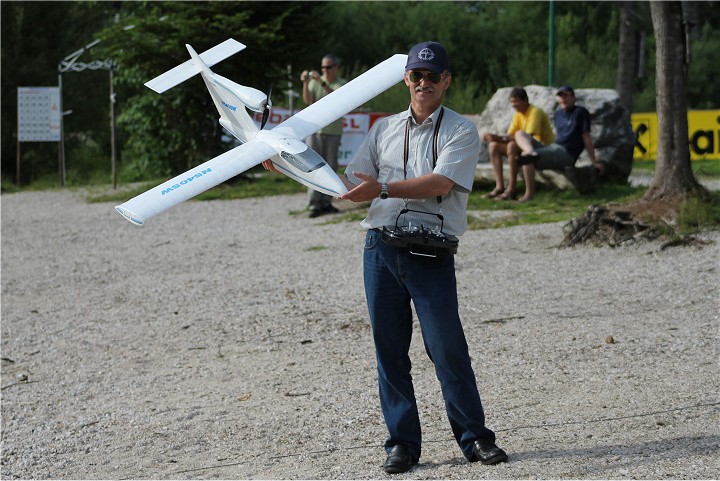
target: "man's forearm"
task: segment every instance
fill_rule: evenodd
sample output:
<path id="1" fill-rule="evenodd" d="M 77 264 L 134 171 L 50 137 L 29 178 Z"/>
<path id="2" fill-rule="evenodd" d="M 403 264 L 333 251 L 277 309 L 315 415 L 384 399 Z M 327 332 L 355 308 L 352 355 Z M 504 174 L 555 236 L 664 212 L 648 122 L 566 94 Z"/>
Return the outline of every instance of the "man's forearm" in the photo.
<path id="1" fill-rule="evenodd" d="M 438 196 L 444 196 L 448 194 L 455 183 L 441 174 L 431 173 L 415 178 L 394 182 L 388 183 L 388 192 L 390 197 L 414 199 L 419 199 Z"/>
<path id="2" fill-rule="evenodd" d="M 454 185 L 453 181 L 440 174 L 430 173 L 417 178 L 390 182 L 388 184 L 388 191 L 389 197 L 399 198 L 418 199 L 447 195 Z M 356 185 L 350 182 L 345 175 L 342 179 L 349 191 L 348 193 L 340 197 L 343 199 L 350 200 L 356 202 L 362 202 L 372 200 L 380 195 L 382 184 L 373 177 L 360 173 L 353 173 L 353 175 L 364 181 L 360 184 Z"/>
<path id="3" fill-rule="evenodd" d="M 314 101 L 314 99 L 309 89 L 309 81 L 304 81 L 303 84 L 302 96 L 304 101 L 307 105 L 311 105 Z"/>
<path id="4" fill-rule="evenodd" d="M 596 163 L 596 158 L 593 144 L 592 139 L 589 133 L 585 131 L 582 136 L 585 148 L 592 163 Z"/>

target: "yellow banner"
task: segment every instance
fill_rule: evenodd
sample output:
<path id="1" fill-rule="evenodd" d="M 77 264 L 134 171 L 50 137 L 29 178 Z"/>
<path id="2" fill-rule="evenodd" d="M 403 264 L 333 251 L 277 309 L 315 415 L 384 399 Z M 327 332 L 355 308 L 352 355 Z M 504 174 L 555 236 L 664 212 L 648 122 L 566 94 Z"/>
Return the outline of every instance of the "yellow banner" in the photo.
<path id="1" fill-rule="evenodd" d="M 688 114 L 688 127 L 690 154 L 691 160 L 699 160 L 720 159 L 720 110 L 690 110 Z M 634 160 L 656 160 L 658 127 L 656 112 L 648 113 L 634 113 L 631 117 L 632 127 L 636 138 L 636 142 L 633 156 Z"/>

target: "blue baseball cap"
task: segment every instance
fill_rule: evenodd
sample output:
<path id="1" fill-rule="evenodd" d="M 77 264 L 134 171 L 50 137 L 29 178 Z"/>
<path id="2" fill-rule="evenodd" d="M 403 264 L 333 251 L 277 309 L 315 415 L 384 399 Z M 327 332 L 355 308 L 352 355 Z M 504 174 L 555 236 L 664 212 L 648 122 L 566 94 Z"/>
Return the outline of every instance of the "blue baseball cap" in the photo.
<path id="1" fill-rule="evenodd" d="M 572 87 L 567 85 L 562 85 L 564 86 L 559 87 L 556 92 L 556 95 L 560 95 L 564 93 L 569 93 L 569 94 L 574 96 L 574 91 Z"/>
<path id="2" fill-rule="evenodd" d="M 427 41 L 415 45 L 409 51 L 407 63 L 405 69 L 406 71 L 416 69 L 429 70 L 433 72 L 440 73 L 450 69 L 449 60 L 445 49 L 439 42 Z"/>

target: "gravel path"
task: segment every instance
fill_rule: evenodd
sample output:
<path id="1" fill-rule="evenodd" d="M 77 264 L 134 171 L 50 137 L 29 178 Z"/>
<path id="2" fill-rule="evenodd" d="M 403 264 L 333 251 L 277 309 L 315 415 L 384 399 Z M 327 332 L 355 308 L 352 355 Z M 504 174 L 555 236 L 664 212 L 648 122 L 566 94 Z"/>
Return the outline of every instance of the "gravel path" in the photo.
<path id="1" fill-rule="evenodd" d="M 375 365 L 361 279 L 361 253 L 364 233 L 357 222 L 328 223 L 332 218 L 311 219 L 290 213 L 304 209 L 304 195 L 233 201 L 188 202 L 137 228 L 114 212 L 112 204 L 86 204 L 81 194 L 68 192 L 27 192 L 2 196 L 2 478 L 107 479 L 385 479 L 382 444 L 386 434 L 377 402 Z M 413 369 L 425 438 L 420 465 L 396 479 L 509 479 L 717 478 L 720 471 L 719 326 L 720 232 L 704 234 L 715 243 L 702 249 L 681 247 L 658 251 L 658 243 L 612 248 L 555 249 L 563 238 L 560 223 L 468 232 L 461 240 L 457 263 L 461 311 L 489 426 L 497 431 L 499 444 L 511 455 L 508 463 L 492 467 L 466 463 L 452 438 L 433 368 L 424 353 L 417 323 L 412 347 Z"/>

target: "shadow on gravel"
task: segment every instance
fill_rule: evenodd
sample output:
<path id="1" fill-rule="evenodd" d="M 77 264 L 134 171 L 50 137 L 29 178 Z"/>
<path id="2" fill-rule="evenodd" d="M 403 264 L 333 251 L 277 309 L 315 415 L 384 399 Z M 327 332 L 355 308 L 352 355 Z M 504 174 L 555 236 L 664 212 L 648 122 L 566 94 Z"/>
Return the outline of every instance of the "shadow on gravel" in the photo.
<path id="1" fill-rule="evenodd" d="M 571 462 L 573 457 L 584 458 L 598 458 L 611 457 L 617 460 L 617 465 L 631 466 L 685 458 L 694 454 L 706 454 L 720 451 L 720 434 L 710 436 L 681 437 L 636 444 L 622 445 L 600 446 L 589 448 L 550 450 L 543 450 L 509 453 L 511 463 L 537 459 L 555 459 L 559 458 L 566 459 Z"/>
<path id="2" fill-rule="evenodd" d="M 682 437 L 630 445 L 601 446 L 590 448 L 527 451 L 523 452 L 508 452 L 510 464 L 536 460 L 553 460 L 562 459 L 567 461 L 571 467 L 574 458 L 594 459 L 608 463 L 606 467 L 614 469 L 620 467 L 627 468 L 660 461 L 671 461 L 677 459 L 683 459 L 695 454 L 720 453 L 720 435 L 711 436 Z M 436 468 L 440 466 L 454 466 L 467 464 L 466 459 L 459 457 L 454 457 L 442 462 L 421 462 L 414 468 L 413 472 L 420 472 Z M 587 464 L 576 464 L 577 469 L 584 467 L 587 471 Z"/>

